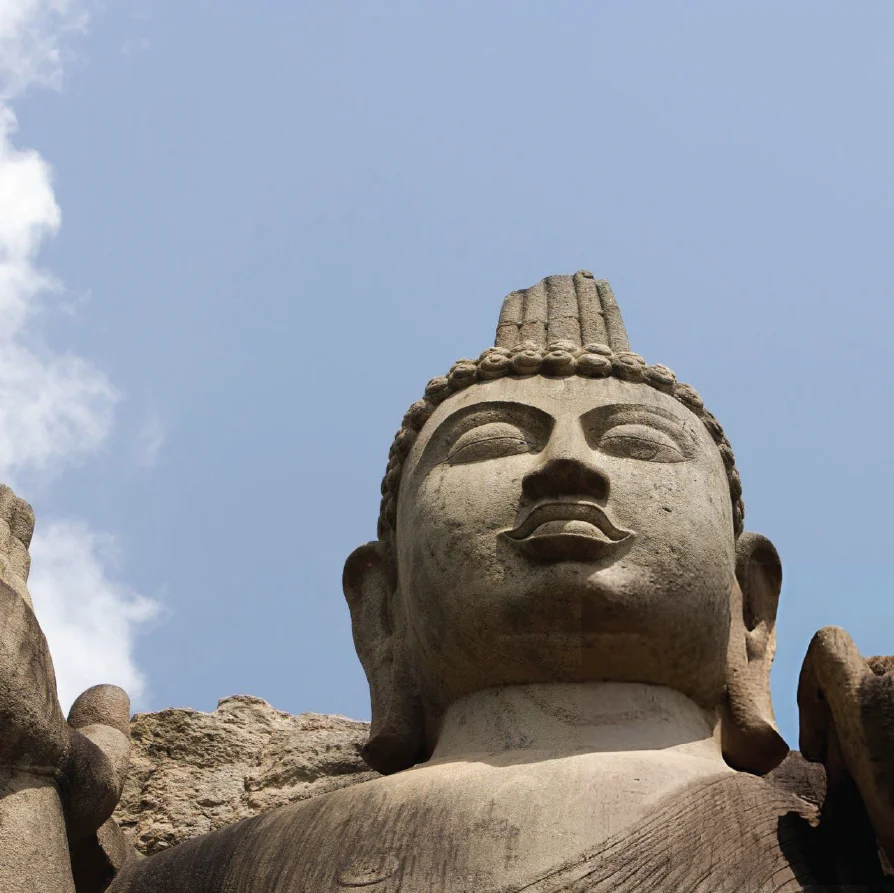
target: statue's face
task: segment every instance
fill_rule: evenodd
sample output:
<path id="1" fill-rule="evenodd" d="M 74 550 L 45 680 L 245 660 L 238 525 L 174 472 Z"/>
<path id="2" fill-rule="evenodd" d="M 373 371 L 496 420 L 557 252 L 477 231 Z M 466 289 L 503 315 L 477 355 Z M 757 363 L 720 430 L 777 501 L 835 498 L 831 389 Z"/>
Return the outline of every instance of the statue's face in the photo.
<path id="1" fill-rule="evenodd" d="M 496 685 L 535 682 L 607 680 L 644 682 L 672 686 L 707 707 L 717 703 L 723 691 L 735 565 L 732 510 L 726 473 L 717 447 L 697 417 L 671 397 L 649 387 L 612 379 L 534 377 L 520 379 L 504 378 L 472 386 L 443 402 L 422 429 L 403 470 L 397 517 L 397 567 L 411 658 L 421 670 L 424 691 L 438 709 L 469 692 Z"/>

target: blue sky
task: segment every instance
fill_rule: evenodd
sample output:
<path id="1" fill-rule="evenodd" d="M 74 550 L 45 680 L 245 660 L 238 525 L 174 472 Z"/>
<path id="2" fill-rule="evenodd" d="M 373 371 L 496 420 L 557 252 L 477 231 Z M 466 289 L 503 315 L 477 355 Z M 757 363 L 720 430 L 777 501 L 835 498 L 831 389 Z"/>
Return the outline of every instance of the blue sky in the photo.
<path id="1" fill-rule="evenodd" d="M 810 635 L 825 623 L 842 624 L 866 653 L 894 652 L 891 558 L 892 218 L 894 214 L 894 7 L 888 2 L 526 2 L 127 2 L 116 4 L 3 0 L 0 27 L 2 108 L 18 117 L 18 131 L 6 127 L 0 169 L 22 158 L 35 183 L 6 219 L 6 263 L 49 272 L 61 285 L 23 279 L 0 311 L 25 317 L 6 329 L 7 357 L 32 356 L 49 390 L 10 403 L 12 371 L 0 369 L 0 415 L 10 432 L 0 447 L 0 469 L 38 511 L 33 594 L 57 656 L 62 686 L 125 681 L 142 709 L 182 704 L 210 710 L 219 698 L 239 691 L 259 695 L 280 708 L 369 716 L 365 683 L 354 654 L 339 579 L 346 554 L 375 534 L 379 482 L 393 430 L 429 378 L 489 345 L 502 294 L 552 273 L 586 267 L 612 280 L 636 349 L 695 385 L 728 431 L 743 476 L 748 527 L 771 536 L 781 552 L 785 573 L 773 694 L 782 730 L 797 745 L 796 678 Z"/>

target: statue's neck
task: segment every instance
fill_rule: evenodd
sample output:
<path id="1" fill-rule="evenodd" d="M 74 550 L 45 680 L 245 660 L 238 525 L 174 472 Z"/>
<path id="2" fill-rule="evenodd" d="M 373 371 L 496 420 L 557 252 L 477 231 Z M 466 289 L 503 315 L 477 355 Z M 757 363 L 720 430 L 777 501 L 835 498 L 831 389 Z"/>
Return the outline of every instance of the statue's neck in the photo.
<path id="1" fill-rule="evenodd" d="M 588 753 L 618 754 L 624 752 L 656 751 L 709 761 L 721 768 L 722 761 L 717 718 L 680 693 L 666 687 L 633 683 L 596 682 L 519 685 L 485 689 L 462 698 L 448 707 L 440 727 L 432 761 L 446 761 L 498 755 L 508 762 L 522 762 Z"/>
<path id="2" fill-rule="evenodd" d="M 482 880 L 475 889 L 526 889 L 531 878 L 541 877 L 561 863 L 579 863 L 594 847 L 655 814 L 660 805 L 699 785 L 713 783 L 733 771 L 723 762 L 716 719 L 680 693 L 664 687 L 639 684 L 593 683 L 520 685 L 492 688 L 469 695 L 450 705 L 444 716 L 431 760 L 377 783 L 392 814 L 412 816 L 413 826 L 460 829 L 442 851 L 443 871 Z M 486 826 L 501 833 L 473 834 L 467 830 Z M 377 806 L 376 823 L 382 823 L 381 806 Z"/>

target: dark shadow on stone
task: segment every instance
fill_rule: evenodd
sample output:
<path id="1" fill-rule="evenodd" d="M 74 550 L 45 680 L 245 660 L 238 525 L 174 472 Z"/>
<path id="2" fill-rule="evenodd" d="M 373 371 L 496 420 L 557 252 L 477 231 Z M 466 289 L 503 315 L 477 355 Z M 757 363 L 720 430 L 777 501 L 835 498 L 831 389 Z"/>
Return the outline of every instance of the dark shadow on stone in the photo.
<path id="1" fill-rule="evenodd" d="M 777 835 L 779 846 L 796 878 L 806 893 L 873 893 L 894 890 L 894 878 L 885 876 L 881 869 L 873 837 L 867 841 L 864 828 L 856 822 L 846 840 L 830 834 L 828 828 L 813 825 L 804 817 L 794 812 L 788 812 L 778 818 Z"/>
<path id="2" fill-rule="evenodd" d="M 790 751 L 781 764 L 764 776 L 764 779 L 775 787 L 796 796 L 818 808 L 822 806 L 826 793 L 826 773 L 823 764 L 806 761 L 799 751 Z"/>
<path id="3" fill-rule="evenodd" d="M 834 884 L 819 883 L 818 881 L 835 880 L 834 865 L 826 856 L 822 843 L 822 835 L 819 828 L 813 825 L 803 816 L 791 810 L 778 818 L 777 827 L 777 838 L 780 849 L 785 857 L 794 875 L 805 891 L 823 891 L 840 889 Z"/>

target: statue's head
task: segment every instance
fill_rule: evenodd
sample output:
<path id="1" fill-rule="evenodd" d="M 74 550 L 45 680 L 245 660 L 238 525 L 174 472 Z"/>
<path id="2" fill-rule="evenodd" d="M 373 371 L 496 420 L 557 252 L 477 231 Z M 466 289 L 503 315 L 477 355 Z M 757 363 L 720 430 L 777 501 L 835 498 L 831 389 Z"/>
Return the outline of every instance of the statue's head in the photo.
<path id="1" fill-rule="evenodd" d="M 366 759 L 379 771 L 392 772 L 426 758 L 436 741 L 440 719 L 450 703 L 477 690 L 512 684 L 602 681 L 649 683 L 674 688 L 719 718 L 725 756 L 735 767 L 765 773 L 788 750 L 775 728 L 769 690 L 781 572 L 777 553 L 767 538 L 744 532 L 741 485 L 726 435 L 691 387 L 677 382 L 668 367 L 647 365 L 629 346 L 621 316 L 607 283 L 581 272 L 549 279 L 505 298 L 494 347 L 428 384 L 424 398 L 410 408 L 392 446 L 385 478 L 378 540 L 356 549 L 346 563 L 344 580 L 358 651 L 371 685 L 373 717 Z"/>

